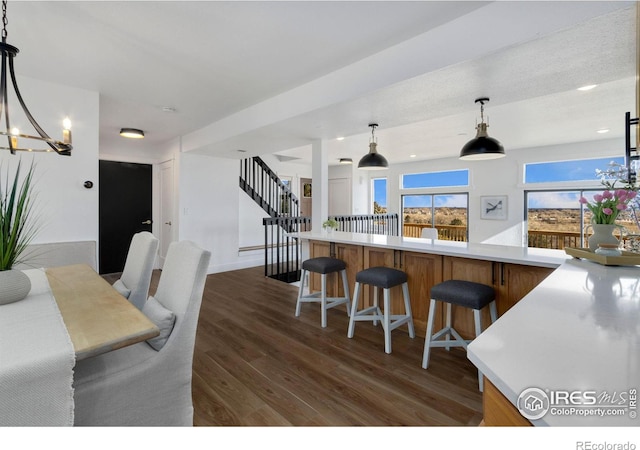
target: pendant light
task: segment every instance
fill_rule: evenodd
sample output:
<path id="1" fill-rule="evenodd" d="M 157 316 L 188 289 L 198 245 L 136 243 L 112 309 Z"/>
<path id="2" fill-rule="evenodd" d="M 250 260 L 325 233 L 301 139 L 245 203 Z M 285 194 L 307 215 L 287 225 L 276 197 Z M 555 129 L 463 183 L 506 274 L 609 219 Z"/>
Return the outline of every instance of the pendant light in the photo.
<path id="1" fill-rule="evenodd" d="M 484 121 L 484 103 L 489 101 L 489 98 L 483 97 L 475 100 L 475 103 L 481 103 L 481 122 L 477 126 L 477 133 L 476 137 L 467 143 L 462 149 L 460 153 L 460 159 L 465 160 L 484 160 L 501 158 L 505 156 L 505 152 L 501 143 L 495 139 L 488 136 L 487 131 L 488 126 Z"/>
<path id="2" fill-rule="evenodd" d="M 388 168 L 388 163 L 386 159 L 376 151 L 377 144 L 374 133 L 375 129 L 379 124 L 372 123 L 368 125 L 372 128 L 371 135 L 371 140 L 369 144 L 369 153 L 362 157 L 358 164 L 358 168 L 366 170 L 382 170 Z"/>
<path id="3" fill-rule="evenodd" d="M 0 135 L 7 136 L 7 146 L 0 146 L 1 150 L 9 150 L 12 155 L 17 151 L 44 152 L 49 152 L 53 151 L 60 155 L 70 156 L 72 148 L 71 141 L 71 121 L 67 118 L 63 120 L 62 141 L 51 138 L 42 128 L 28 110 L 19 90 L 14 71 L 14 59 L 19 52 L 19 49 L 7 43 L 7 26 L 8 22 L 6 13 L 8 1 L 4 0 L 2 4 L 2 41 L 0 45 L 1 59 L 0 92 L 0 119 L 4 118 L 6 129 L 0 131 Z M 24 114 L 35 130 L 38 136 L 21 133 L 19 129 L 10 125 L 9 108 L 9 99 L 7 85 L 9 78 L 12 85 L 15 96 L 22 109 Z M 27 140 L 43 141 L 49 148 L 33 148 L 29 144 L 23 146 L 22 141 Z"/>

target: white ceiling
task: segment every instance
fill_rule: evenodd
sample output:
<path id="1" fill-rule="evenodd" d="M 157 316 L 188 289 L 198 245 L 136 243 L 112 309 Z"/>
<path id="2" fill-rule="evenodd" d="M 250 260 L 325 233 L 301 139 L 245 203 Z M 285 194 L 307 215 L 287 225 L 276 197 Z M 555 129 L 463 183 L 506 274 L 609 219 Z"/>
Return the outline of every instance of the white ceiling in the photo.
<path id="1" fill-rule="evenodd" d="M 464 143 L 473 137 L 479 110 L 473 99 L 488 95 L 489 133 L 509 149 L 618 137 L 624 134 L 624 112 L 635 112 L 636 57 L 635 2 L 587 2 L 323 1 L 234 1 L 135 1 L 121 2 L 99 1 L 8 1 L 8 42 L 20 49 L 15 68 L 18 74 L 100 92 L 100 151 L 104 154 L 153 158 L 156 150 L 169 140 L 183 135 L 184 149 L 231 158 L 270 153 L 297 159 L 296 163 L 310 161 L 310 141 L 326 139 L 331 165 L 343 156 L 357 160 L 368 150 L 369 122 L 377 122 L 378 149 L 392 163 L 408 161 L 413 153 L 420 159 L 456 156 Z M 144 129 L 145 140 L 126 140 L 117 135 L 121 126 Z M 585 93 L 575 88 L 590 83 L 599 87 Z M 596 134 L 601 127 L 611 129 L 608 134 Z M 163 112 L 162 107 L 175 108 L 175 112 Z"/>

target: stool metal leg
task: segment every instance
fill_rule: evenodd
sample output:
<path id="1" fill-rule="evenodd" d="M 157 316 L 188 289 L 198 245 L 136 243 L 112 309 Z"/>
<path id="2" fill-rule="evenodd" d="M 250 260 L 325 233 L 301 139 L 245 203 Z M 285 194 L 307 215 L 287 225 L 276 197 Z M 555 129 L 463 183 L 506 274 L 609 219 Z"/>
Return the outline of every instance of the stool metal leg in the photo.
<path id="1" fill-rule="evenodd" d="M 497 319 L 497 309 L 495 300 L 490 303 L 490 309 L 491 323 L 494 323 Z"/>
<path id="2" fill-rule="evenodd" d="M 431 337 L 433 333 L 433 328 L 435 315 L 436 303 L 436 299 L 431 299 L 430 302 L 425 339 L 425 344 L 423 354 L 422 369 L 427 369 L 428 368 L 430 352 Z"/>
<path id="3" fill-rule="evenodd" d="M 379 291 L 378 287 L 374 286 L 370 286 L 373 290 L 373 302 L 374 302 L 373 306 L 377 309 L 379 310 Z M 373 320 L 373 325 L 376 326 L 377 326 L 377 320 Z"/>
<path id="4" fill-rule="evenodd" d="M 327 323 L 327 313 L 326 280 L 327 274 L 321 274 L 321 326 L 326 329 Z"/>
<path id="5" fill-rule="evenodd" d="M 452 307 L 451 303 L 447 303 L 446 306 L 446 328 L 450 330 L 451 329 L 452 319 Z M 445 336 L 445 341 L 450 341 L 451 337 L 451 335 L 448 331 Z M 450 350 L 450 346 L 446 345 L 448 346 L 445 347 L 448 352 Z"/>
<path id="6" fill-rule="evenodd" d="M 390 298 L 390 294 L 389 289 L 384 288 L 383 291 L 384 302 L 383 323 L 382 322 L 384 332 L 385 346 L 385 353 L 390 354 L 391 352 L 391 315 Z"/>
<path id="7" fill-rule="evenodd" d="M 481 319 L 481 311 L 476 309 L 474 312 L 475 332 L 477 337 L 481 334 L 482 330 Z M 480 392 L 483 392 L 483 376 L 479 369 L 478 372 L 478 378 L 479 388 Z"/>
<path id="8" fill-rule="evenodd" d="M 350 300 L 350 295 L 348 283 L 346 270 L 342 270 L 341 273 L 343 284 L 344 293 L 346 300 L 346 306 L 347 314 L 349 317 L 350 313 L 350 307 L 351 309 Z"/>
<path id="9" fill-rule="evenodd" d="M 405 314 L 409 317 L 408 326 L 408 330 L 410 338 L 415 338 L 415 330 L 412 317 L 412 312 L 411 308 L 409 292 L 408 287 L 408 283 L 403 283 L 402 287 L 403 291 L 403 296 L 405 307 Z"/>
<path id="10" fill-rule="evenodd" d="M 356 282 L 354 290 L 354 296 L 352 300 L 350 320 L 349 323 L 347 337 L 352 338 L 354 334 L 355 323 L 355 319 L 357 312 L 358 301 L 361 287 L 360 283 Z"/>
<path id="11" fill-rule="evenodd" d="M 303 296 L 304 285 L 305 283 L 305 278 L 308 274 L 308 272 L 307 271 L 303 269 L 301 274 L 301 278 L 300 282 L 299 291 L 296 307 L 295 316 L 298 317 L 300 316 L 301 308 L 301 300 Z"/>

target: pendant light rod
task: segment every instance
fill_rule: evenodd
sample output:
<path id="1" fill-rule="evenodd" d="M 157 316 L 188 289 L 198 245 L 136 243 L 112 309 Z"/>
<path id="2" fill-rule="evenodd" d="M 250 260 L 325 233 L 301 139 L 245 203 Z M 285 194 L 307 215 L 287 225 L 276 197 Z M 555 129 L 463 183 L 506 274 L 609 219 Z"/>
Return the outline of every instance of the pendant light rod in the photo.
<path id="1" fill-rule="evenodd" d="M 7 43 L 7 27 L 8 21 L 6 12 L 7 8 L 7 0 L 2 0 L 2 40 L 0 44 L 1 58 L 0 91 L 0 121 L 4 114 L 5 131 L 0 130 L 0 135 L 7 136 L 8 147 L 0 146 L 0 149 L 9 150 L 13 155 L 17 151 L 42 152 L 49 152 L 53 151 L 61 155 L 70 156 L 72 148 L 71 141 L 70 121 L 66 118 L 63 125 L 63 140 L 59 141 L 51 138 L 37 122 L 25 104 L 16 81 L 13 61 L 15 56 L 19 53 L 19 49 Z M 16 98 L 22 108 L 24 114 L 35 130 L 39 135 L 22 134 L 18 129 L 11 127 L 9 111 L 9 99 L 7 87 L 7 70 L 12 84 Z M 39 149 L 19 146 L 19 138 L 46 142 L 49 148 Z"/>

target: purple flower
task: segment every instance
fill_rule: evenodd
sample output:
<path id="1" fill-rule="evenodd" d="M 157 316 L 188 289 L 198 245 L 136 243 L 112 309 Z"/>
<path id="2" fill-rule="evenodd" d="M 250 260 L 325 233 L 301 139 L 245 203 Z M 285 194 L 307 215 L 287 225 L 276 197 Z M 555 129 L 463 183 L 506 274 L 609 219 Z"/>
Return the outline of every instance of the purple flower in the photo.
<path id="1" fill-rule="evenodd" d="M 587 204 L 588 202 L 588 200 L 584 197 L 580 197 L 579 199 L 579 203 L 583 204 Z"/>
<path id="2" fill-rule="evenodd" d="M 627 194 L 628 191 L 621 189 L 615 191 L 615 197 L 617 197 L 620 201 L 624 201 L 626 200 L 628 195 Z"/>
<path id="3" fill-rule="evenodd" d="M 621 204 L 617 204 L 616 207 L 617 210 L 625 210 L 627 209 L 627 205 L 623 203 Z"/>
<path id="4" fill-rule="evenodd" d="M 600 201 L 601 203 L 604 197 L 602 196 L 604 195 L 599 194 L 595 194 L 594 196 L 594 200 L 599 203 Z"/>
<path id="5" fill-rule="evenodd" d="M 606 207 L 602 209 L 602 212 L 607 215 L 611 215 L 613 212 L 614 211 L 610 208 Z"/>
<path id="6" fill-rule="evenodd" d="M 637 192 L 635 191 L 628 191 L 627 194 L 627 199 L 632 200 L 630 199 L 634 199 L 637 196 Z"/>
<path id="7" fill-rule="evenodd" d="M 602 197 L 606 199 L 610 199 L 614 196 L 613 195 L 610 191 L 607 190 L 603 192 Z M 595 196 L 594 197 L 595 199 Z"/>

